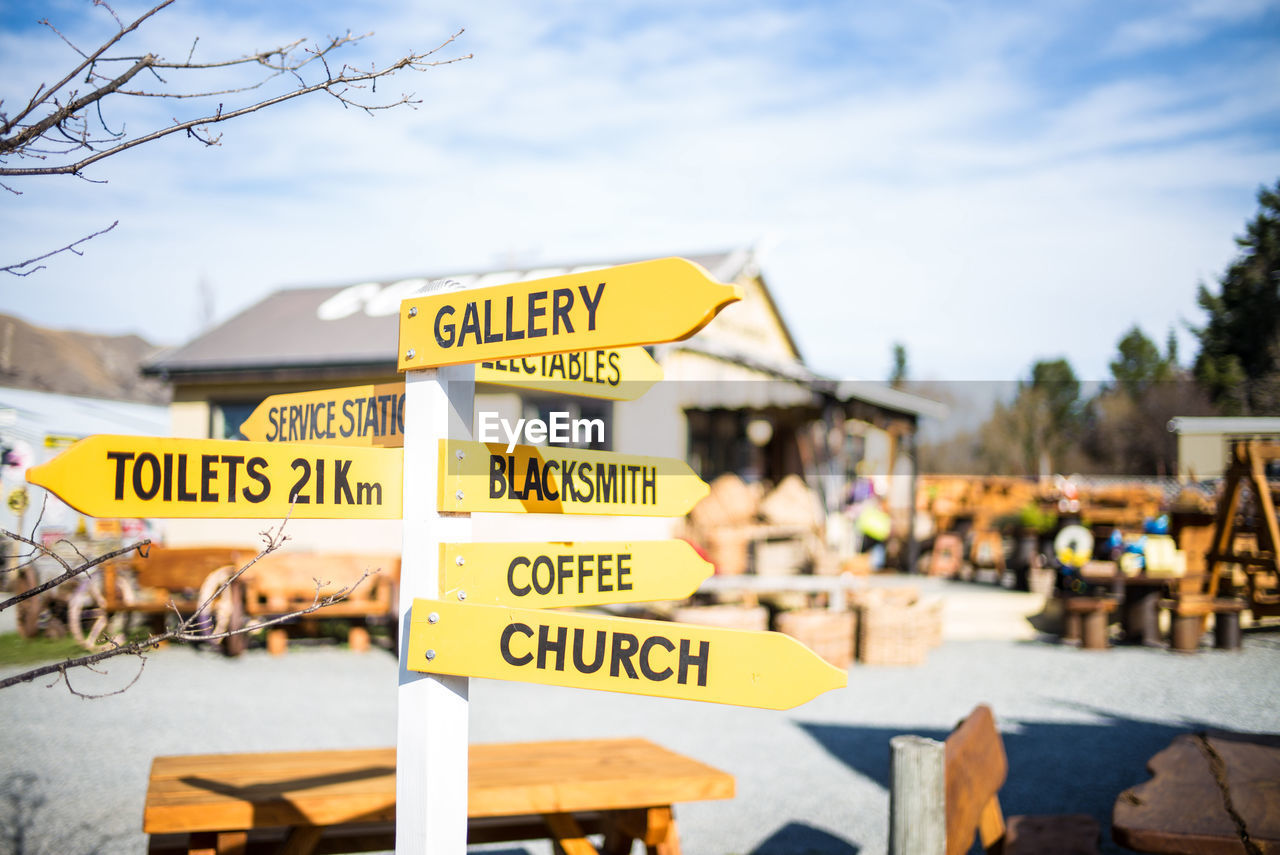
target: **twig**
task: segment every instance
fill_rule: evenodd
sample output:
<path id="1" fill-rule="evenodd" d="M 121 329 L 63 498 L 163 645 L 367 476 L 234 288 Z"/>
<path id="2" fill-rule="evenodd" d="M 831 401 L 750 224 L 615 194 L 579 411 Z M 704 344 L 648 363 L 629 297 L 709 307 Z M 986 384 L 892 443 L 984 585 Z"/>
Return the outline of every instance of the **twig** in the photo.
<path id="1" fill-rule="evenodd" d="M 7 119 L 0 126 L 0 135 L 7 134 L 53 94 L 59 90 L 88 67 L 99 57 L 126 35 L 136 29 L 146 20 L 174 2 L 176 0 L 166 0 L 144 13 L 127 27 L 121 27 L 120 31 L 101 46 L 91 55 L 87 57 L 53 87 L 46 89 L 41 86 L 24 109 L 11 119 Z"/>
<path id="2" fill-rule="evenodd" d="M 88 148 L 87 126 L 80 110 L 113 94 L 181 99 L 251 91 L 273 77 L 288 71 L 297 77 L 299 86 L 291 91 L 223 113 L 221 107 L 216 115 L 178 121 L 171 125 L 109 146 L 73 163 L 32 167 L 0 167 L 0 176 L 29 176 L 67 174 L 80 175 L 87 166 L 142 144 L 179 132 L 226 121 L 318 91 L 326 91 L 346 106 L 354 106 L 368 112 L 421 103 L 408 94 L 381 105 L 354 101 L 349 93 L 369 82 L 376 89 L 376 81 L 407 68 L 419 71 L 472 58 L 470 54 L 443 60 L 430 59 L 462 35 L 461 29 L 429 51 L 410 54 L 388 66 L 360 71 L 346 65 L 335 75 L 328 66 L 326 54 L 367 36 L 332 37 L 325 45 L 305 50 L 305 58 L 292 63 L 288 58 L 300 42 L 234 60 L 197 64 L 169 63 L 151 53 L 136 57 L 102 58 L 102 52 L 117 39 L 113 39 L 78 66 L 79 71 L 89 67 L 91 79 L 106 81 L 83 96 L 72 92 L 66 105 L 54 101 L 55 108 L 34 124 L 21 126 L 21 120 L 31 113 L 37 100 L 41 104 L 68 82 L 69 77 L 37 97 L 20 115 L 0 125 L 0 152 L 22 155 L 33 142 L 69 122 L 79 126 L 83 145 Z M 157 93 L 121 88 L 143 70 L 169 69 L 204 70 L 227 67 L 253 62 L 275 72 L 256 84 L 194 93 Z M 133 59 L 132 66 L 119 75 L 109 79 L 92 71 L 95 62 L 112 62 Z M 325 79 L 309 85 L 298 76 L 298 70 L 318 59 L 326 68 Z M 282 59 L 276 64 L 269 59 L 276 54 Z M 153 14 L 168 2 L 148 12 Z"/>
<path id="3" fill-rule="evenodd" d="M 50 549 L 23 536 L 0 528 L 0 533 L 13 540 L 32 546 L 45 555 L 59 562 L 65 568 L 62 574 L 23 592 L 14 595 L 0 603 L 0 612 L 62 584 L 80 574 L 88 575 L 89 571 L 100 564 L 150 544 L 151 540 L 146 540 L 105 553 L 93 559 L 87 559 L 82 563 L 73 567 Z"/>
<path id="4" fill-rule="evenodd" d="M 43 264 L 27 270 L 22 269 L 55 255 L 68 251 L 78 256 L 84 255 L 76 247 L 115 228 L 118 224 L 118 220 L 107 227 L 60 248 L 56 249 L 34 258 L 14 264 L 0 267 L 0 272 L 6 272 L 19 277 L 24 277 L 45 268 Z"/>
<path id="5" fill-rule="evenodd" d="M 371 81 L 388 76 L 405 67 L 423 68 L 447 64 L 471 58 L 471 54 L 447 60 L 425 62 L 428 53 L 407 57 L 388 67 L 358 74 L 343 74 L 237 109 L 186 121 L 177 121 L 172 125 L 112 146 L 74 163 L 39 167 L 0 167 L 0 176 L 28 176 L 68 174 L 78 175 L 87 167 L 99 161 L 140 145 L 146 144 L 178 132 L 231 120 L 314 92 L 327 91 L 342 103 L 369 111 L 390 109 L 397 106 L 414 105 L 422 102 L 406 94 L 392 103 L 378 105 L 360 104 L 346 95 L 353 84 Z M 340 91 L 335 88 L 344 85 Z"/>
<path id="6" fill-rule="evenodd" d="M 168 641 L 199 642 L 215 642 L 289 622 L 346 599 L 377 570 L 366 570 L 353 582 L 325 596 L 320 596 L 322 584 L 318 582 L 311 605 L 238 628 L 231 628 L 222 632 L 202 631 L 213 603 L 229 589 L 231 585 L 259 560 L 282 546 L 290 538 L 284 531 L 292 512 L 292 506 L 289 514 L 274 531 L 269 528 L 263 531 L 264 547 L 257 555 L 223 580 L 213 593 L 205 599 L 189 617 L 181 618 L 173 629 L 138 640 L 122 644 L 113 642 L 109 648 L 59 662 L 47 664 L 0 680 L 0 689 L 32 681 L 54 673 L 60 678 L 49 686 L 63 681 L 72 693 L 84 698 L 105 697 L 125 691 L 139 679 L 141 672 L 124 688 L 98 696 L 85 694 L 73 687 L 66 673 L 71 669 L 91 666 L 108 659 L 125 655 L 137 655 L 145 662 L 144 653 Z M 136 549 L 145 558 L 144 547 L 151 545 L 149 539 L 104 554 L 73 568 L 49 548 L 39 545 L 29 538 L 0 529 L 0 533 L 16 541 L 30 545 L 60 562 L 67 570 L 59 579 L 44 583 L 40 588 L 17 596 L 1 604 L 2 609 L 63 582 L 101 563 Z"/>

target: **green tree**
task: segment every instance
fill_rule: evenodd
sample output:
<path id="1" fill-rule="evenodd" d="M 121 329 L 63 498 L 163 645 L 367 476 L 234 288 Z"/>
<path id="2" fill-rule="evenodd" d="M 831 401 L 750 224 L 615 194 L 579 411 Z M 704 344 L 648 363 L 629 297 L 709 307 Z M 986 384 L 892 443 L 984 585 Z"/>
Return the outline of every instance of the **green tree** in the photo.
<path id="1" fill-rule="evenodd" d="M 908 363 L 906 347 L 902 342 L 895 342 L 892 347 L 892 365 L 889 378 L 890 385 L 894 388 L 901 388 L 908 377 Z"/>
<path id="2" fill-rule="evenodd" d="M 1177 368 L 1176 339 L 1171 331 L 1167 344 L 1168 352 L 1162 356 L 1157 345 L 1135 324 L 1119 341 L 1117 358 L 1111 361 L 1110 369 L 1117 386 L 1132 398 L 1137 398 L 1154 384 L 1171 380 Z"/>
<path id="3" fill-rule="evenodd" d="M 1222 410 L 1233 414 L 1280 413 L 1280 179 L 1273 190 L 1262 186 L 1258 192 L 1259 212 L 1247 225 L 1245 234 L 1235 240 L 1241 251 L 1220 280 L 1221 292 L 1216 294 L 1201 284 L 1196 301 L 1209 318 L 1203 327 L 1194 330 L 1201 346 L 1193 367 L 1194 375 Z"/>
<path id="4" fill-rule="evenodd" d="M 1131 476 L 1168 475 L 1175 471 L 1177 459 L 1176 437 L 1167 428 L 1169 420 L 1177 416 L 1210 415 L 1212 409 L 1204 392 L 1178 364 L 1176 336 L 1170 331 L 1164 354 L 1135 324 L 1117 343 L 1117 357 L 1109 364 L 1115 383 L 1097 395 L 1089 404 L 1082 445 L 1092 470 L 1113 475 Z"/>
<path id="5" fill-rule="evenodd" d="M 1029 379 L 1020 382 L 1014 400 L 1010 404 L 997 403 L 992 415 L 979 431 L 979 454 L 988 471 L 995 473 L 1028 475 L 1048 474 L 1063 463 L 1068 451 L 1078 440 L 1083 420 L 1084 408 L 1080 398 L 1080 383 L 1067 359 L 1037 361 L 1031 368 Z"/>

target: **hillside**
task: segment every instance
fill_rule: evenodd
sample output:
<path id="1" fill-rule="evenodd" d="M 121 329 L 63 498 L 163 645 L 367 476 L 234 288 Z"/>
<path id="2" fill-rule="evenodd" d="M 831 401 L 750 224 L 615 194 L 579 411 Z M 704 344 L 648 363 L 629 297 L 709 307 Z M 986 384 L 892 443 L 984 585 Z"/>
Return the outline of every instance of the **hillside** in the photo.
<path id="1" fill-rule="evenodd" d="M 160 349 L 136 335 L 112 336 L 39 327 L 16 317 L 0 314 L 0 386 L 156 404 L 168 403 L 169 388 L 158 379 L 142 377 L 139 372 L 141 362 Z"/>

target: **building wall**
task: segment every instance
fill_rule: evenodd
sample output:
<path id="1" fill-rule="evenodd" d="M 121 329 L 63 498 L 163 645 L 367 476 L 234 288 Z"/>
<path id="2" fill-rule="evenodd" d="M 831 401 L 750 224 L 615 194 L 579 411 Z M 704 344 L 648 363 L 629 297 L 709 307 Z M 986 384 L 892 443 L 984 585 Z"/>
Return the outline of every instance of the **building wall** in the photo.
<path id="1" fill-rule="evenodd" d="M 1229 447 L 1228 436 L 1220 433 L 1211 434 L 1179 434 L 1178 439 L 1178 478 L 1189 480 L 1202 480 L 1218 478 L 1223 475 L 1228 464 Z"/>

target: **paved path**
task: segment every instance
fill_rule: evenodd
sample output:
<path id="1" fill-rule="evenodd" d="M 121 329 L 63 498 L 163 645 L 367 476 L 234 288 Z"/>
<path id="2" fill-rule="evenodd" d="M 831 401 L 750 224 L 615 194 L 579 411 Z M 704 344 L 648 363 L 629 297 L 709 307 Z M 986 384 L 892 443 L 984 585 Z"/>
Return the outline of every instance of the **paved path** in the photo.
<path id="1" fill-rule="evenodd" d="M 1145 761 L 1179 732 L 1208 726 L 1280 732 L 1280 631 L 1248 633 L 1244 652 L 1185 655 L 1134 647 L 1092 652 L 1006 636 L 1017 623 L 991 621 L 993 639 L 949 641 L 916 668 L 853 667 L 848 687 L 785 713 L 477 680 L 471 683 L 471 741 L 642 735 L 730 772 L 738 779 L 738 798 L 677 808 L 688 855 L 804 853 L 872 855 L 886 851 L 888 740 L 908 731 L 941 738 L 977 702 L 992 704 L 1006 737 L 1012 772 L 1001 798 L 1008 812 L 1089 811 L 1108 829 L 1111 804 L 1121 789 L 1146 779 Z M 296 646 L 282 659 L 254 650 L 238 661 L 190 648 L 169 648 L 150 657 L 139 682 L 123 695 L 95 701 L 77 699 L 61 687 L 25 686 L 0 692 L 0 837 L 25 831 L 25 849 L 0 839 L 0 853 L 145 852 L 139 825 L 150 759 L 157 754 L 385 745 L 394 741 L 396 667 L 391 655 Z M 81 674 L 76 687 L 99 691 L 132 679 L 136 664 L 117 661 L 106 676 Z M 1024 607 L 1016 598 L 990 608 L 997 615 Z M 550 849 L 530 844 L 533 855 Z"/>

